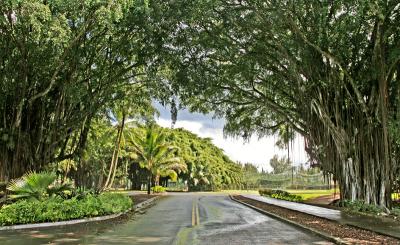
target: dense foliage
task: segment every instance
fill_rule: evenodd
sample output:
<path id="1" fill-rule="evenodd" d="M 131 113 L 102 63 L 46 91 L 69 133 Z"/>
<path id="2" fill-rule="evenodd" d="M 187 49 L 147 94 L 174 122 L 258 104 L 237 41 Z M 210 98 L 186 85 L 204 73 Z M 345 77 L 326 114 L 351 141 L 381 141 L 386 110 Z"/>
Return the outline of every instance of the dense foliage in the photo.
<path id="1" fill-rule="evenodd" d="M 271 158 L 269 163 L 270 165 L 273 169 L 273 173 L 275 174 L 279 174 L 287 171 L 291 169 L 292 164 L 287 158 L 283 157 L 284 158 L 279 158 L 278 155 L 274 155 L 273 158 Z"/>
<path id="2" fill-rule="evenodd" d="M 128 125 L 124 130 L 118 163 L 115 169 L 115 186 L 140 189 L 144 183 L 149 188 L 155 185 L 167 185 L 168 180 L 182 183 L 186 182 L 189 190 L 213 190 L 243 188 L 243 173 L 241 165 L 232 161 L 217 147 L 207 138 L 202 138 L 184 129 L 176 129 L 162 128 L 153 124 L 149 126 L 137 123 Z M 90 176 L 85 176 L 85 185 L 97 189 L 103 186 L 107 175 L 106 169 L 114 154 L 112 149 L 117 137 L 111 124 L 105 120 L 94 122 L 95 130 L 91 131 L 88 143 L 87 153 L 82 161 L 84 167 L 90 171 Z M 75 173 L 74 169 L 71 174 Z"/>
<path id="3" fill-rule="evenodd" d="M 142 77 L 147 59 L 155 46 L 146 44 L 152 36 L 146 35 L 144 19 L 147 12 L 145 2 L 132 0 L 102 1 L 85 0 L 49 1 L 35 0 L 31 1 L 5 0 L 0 3 L 0 114 L 2 119 L 0 123 L 0 180 L 5 181 L 22 176 L 27 170 L 41 170 L 53 163 L 57 163 L 67 159 L 77 161 L 80 168 L 83 152 L 87 144 L 87 138 L 93 121 L 101 110 L 105 111 L 125 98 L 130 97 L 130 105 L 135 108 L 149 104 L 150 98 L 146 91 Z"/>
<path id="4" fill-rule="evenodd" d="M 155 125 L 149 125 L 142 133 L 140 129 L 133 129 L 129 140 L 130 148 L 137 156 L 134 160 L 138 161 L 140 166 L 147 169 L 149 173 L 147 185 L 148 190 L 148 194 L 150 194 L 150 186 L 151 188 L 153 178 L 155 179 L 154 184 L 158 187 L 160 177 L 169 177 L 174 181 L 176 181 L 178 174 L 183 171 L 186 171 L 187 167 L 180 157 L 173 155 L 180 148 L 173 147 L 172 143 L 166 140 L 167 135 L 164 129 L 156 127 Z"/>
<path id="5" fill-rule="evenodd" d="M 275 133 L 283 126 L 299 133 L 306 139 L 306 149 L 314 164 L 320 165 L 325 172 L 333 174 L 340 186 L 342 199 L 361 200 L 371 204 L 390 207 L 392 187 L 395 177 L 399 172 L 399 158 L 400 66 L 400 3 L 396 0 L 362 1 L 355 0 L 337 1 L 289 1 L 260 1 L 254 0 L 232 1 L 217 1 L 208 2 L 200 1 L 180 4 L 180 21 L 170 45 L 175 48 L 170 50 L 176 57 L 172 62 L 177 69 L 174 79 L 178 88 L 183 90 L 181 100 L 199 111 L 213 111 L 226 118 L 225 133 L 249 138 L 254 132 L 261 136 Z"/>
<path id="6" fill-rule="evenodd" d="M 150 189 L 154 192 L 152 193 L 162 193 L 166 192 L 166 189 L 168 189 L 162 186 L 155 186 Z"/>
<path id="7" fill-rule="evenodd" d="M 8 205 L 4 205 L 0 210 L 0 224 L 4 225 L 25 224 L 30 223 L 51 222 L 75 219 L 98 216 L 123 212 L 131 208 L 132 206 L 132 202 L 130 198 L 123 194 L 105 193 L 97 196 L 88 194 L 83 197 L 74 197 L 70 199 L 64 199 L 58 196 L 42 200 L 22 200 Z"/>
<path id="8" fill-rule="evenodd" d="M 73 187 L 71 183 L 68 181 L 62 183 L 57 180 L 57 176 L 55 173 L 45 172 L 36 173 L 34 172 L 29 172 L 25 174 L 25 175 L 18 179 L 14 179 L 10 181 L 7 188 L 11 193 L 11 194 L 7 196 L 11 199 L 32 199 L 41 200 L 53 196 L 61 195 L 67 192 L 71 192 Z"/>
<path id="9" fill-rule="evenodd" d="M 170 134 L 167 140 L 179 148 L 176 154 L 178 156 L 186 163 L 188 171 L 179 176 L 188 182 L 189 190 L 208 190 L 231 189 L 236 189 L 242 187 L 243 180 L 242 167 L 241 165 L 234 162 L 227 157 L 222 150 L 213 144 L 210 138 L 202 138 L 184 129 L 170 129 Z"/>

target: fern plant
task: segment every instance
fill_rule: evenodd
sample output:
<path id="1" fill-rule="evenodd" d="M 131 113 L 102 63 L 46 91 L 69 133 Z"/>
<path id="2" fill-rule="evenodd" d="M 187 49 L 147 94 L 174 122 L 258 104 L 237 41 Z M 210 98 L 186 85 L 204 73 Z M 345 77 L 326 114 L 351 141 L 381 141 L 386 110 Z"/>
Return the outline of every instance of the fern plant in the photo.
<path id="1" fill-rule="evenodd" d="M 72 183 L 68 182 L 61 183 L 57 182 L 57 177 L 55 173 L 49 172 L 38 172 L 40 173 L 32 172 L 28 172 L 20 178 L 12 180 L 8 185 L 7 188 L 12 194 L 8 196 L 11 199 L 32 199 L 41 200 L 50 196 L 54 195 L 58 195 L 66 191 L 72 190 Z"/>

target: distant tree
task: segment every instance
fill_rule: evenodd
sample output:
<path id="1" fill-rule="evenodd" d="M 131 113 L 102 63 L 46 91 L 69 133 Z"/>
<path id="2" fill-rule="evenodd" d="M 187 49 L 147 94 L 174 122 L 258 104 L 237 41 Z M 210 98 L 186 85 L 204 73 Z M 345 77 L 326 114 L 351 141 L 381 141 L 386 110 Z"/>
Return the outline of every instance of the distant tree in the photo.
<path id="1" fill-rule="evenodd" d="M 274 155 L 272 159 L 270 161 L 270 165 L 273 169 L 273 173 L 276 174 L 282 173 L 286 171 L 287 170 L 289 170 L 291 165 L 290 161 L 288 161 L 286 157 L 279 158 L 278 155 Z"/>
<path id="2" fill-rule="evenodd" d="M 248 173 L 258 173 L 258 170 L 256 166 L 250 163 L 245 163 L 243 167 L 243 172 Z"/>
<path id="3" fill-rule="evenodd" d="M 130 136 L 128 141 L 131 145 L 133 152 L 137 154 L 137 158 L 141 167 L 149 170 L 147 192 L 149 195 L 153 177 L 155 177 L 155 185 L 158 185 L 160 176 L 169 176 L 173 179 L 176 179 L 179 172 L 188 170 L 186 164 L 182 162 L 180 158 L 174 156 L 174 152 L 179 148 L 173 146 L 165 140 L 166 136 L 165 132 L 153 126 L 149 126 L 143 135 L 135 131 Z"/>
<path id="4" fill-rule="evenodd" d="M 247 189 L 253 189 L 258 187 L 259 180 L 261 175 L 258 171 L 257 167 L 254 165 L 250 163 L 245 163 L 242 169 L 244 178 L 243 179 L 243 184 L 246 190 Z"/>
<path id="5" fill-rule="evenodd" d="M 181 128 L 173 129 L 164 128 L 164 131 L 167 131 L 169 135 L 167 141 L 180 148 L 175 154 L 181 158 L 185 162 L 188 167 L 188 171 L 179 176 L 182 180 L 187 181 L 189 190 L 207 190 L 230 189 L 239 188 L 242 184 L 243 176 L 242 165 L 238 163 L 233 162 L 229 157 L 224 154 L 223 150 L 215 146 L 210 138 L 202 138 L 193 133 Z"/>

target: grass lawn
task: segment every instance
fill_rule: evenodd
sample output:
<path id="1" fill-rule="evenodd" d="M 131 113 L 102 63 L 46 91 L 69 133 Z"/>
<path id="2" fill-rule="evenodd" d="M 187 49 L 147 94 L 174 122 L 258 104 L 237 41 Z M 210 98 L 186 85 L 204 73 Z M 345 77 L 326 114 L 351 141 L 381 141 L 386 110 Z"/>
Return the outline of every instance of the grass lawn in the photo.
<path id="1" fill-rule="evenodd" d="M 334 189 L 329 189 L 331 190 L 285 190 L 292 194 L 296 194 L 297 195 L 302 196 L 303 200 L 306 200 L 314 198 L 321 196 L 331 195 L 334 194 Z M 336 190 L 336 193 L 339 193 L 339 190 Z"/>
<path id="2" fill-rule="evenodd" d="M 246 194 L 254 194 L 259 195 L 258 190 L 222 190 L 218 192 L 229 194 L 235 195 Z"/>

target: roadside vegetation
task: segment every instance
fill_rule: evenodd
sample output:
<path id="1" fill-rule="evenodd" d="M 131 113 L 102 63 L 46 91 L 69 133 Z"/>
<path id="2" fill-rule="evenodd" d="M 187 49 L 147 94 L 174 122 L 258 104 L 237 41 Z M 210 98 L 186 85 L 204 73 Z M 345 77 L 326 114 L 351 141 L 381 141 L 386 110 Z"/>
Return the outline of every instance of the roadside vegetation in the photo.
<path id="1" fill-rule="evenodd" d="M 359 213 L 369 215 L 387 216 L 390 215 L 390 216 L 395 218 L 396 219 L 400 218 L 400 205 L 394 204 L 392 208 L 389 210 L 386 209 L 375 205 L 368 204 L 364 202 L 359 200 L 355 201 L 347 200 L 340 200 L 336 205 L 336 206 L 341 207 L 343 211 L 354 213 Z"/>
<path id="2" fill-rule="evenodd" d="M 294 194 L 290 194 L 289 192 L 282 190 L 263 189 L 259 190 L 259 195 L 264 196 L 279 199 L 283 200 L 296 202 L 300 202 L 304 200 L 302 196 Z"/>
<path id="3" fill-rule="evenodd" d="M 104 193 L 100 194 L 74 189 L 70 183 L 67 184 L 59 183 L 55 174 L 47 172 L 36 173 L 30 172 L 19 179 L 13 180 L 7 188 L 11 193 L 0 209 L 0 225 L 7 225 L 50 222 L 77 219 L 119 213 L 129 210 L 132 206 L 132 200 L 126 195 L 114 193 Z"/>
<path id="4" fill-rule="evenodd" d="M 5 204 L 0 210 L 0 225 L 6 225 L 27 224 L 31 223 L 52 222 L 69 220 L 100 216 L 119 213 L 127 211 L 132 207 L 132 201 L 128 196 L 121 194 L 113 194 L 109 193 L 99 194 L 89 194 L 74 196 L 67 199 L 60 196 L 54 196 L 40 200 L 20 200 L 10 204 Z"/>
<path id="5" fill-rule="evenodd" d="M 168 188 L 166 188 L 162 186 L 155 186 L 151 188 L 151 191 L 154 193 L 165 193 L 167 189 Z"/>
<path id="6" fill-rule="evenodd" d="M 288 192 L 302 197 L 303 200 L 307 200 L 317 198 L 323 196 L 327 196 L 337 194 L 339 194 L 339 190 L 337 188 L 336 192 L 334 189 L 322 190 L 309 190 L 299 189 L 301 190 L 284 189 Z"/>

